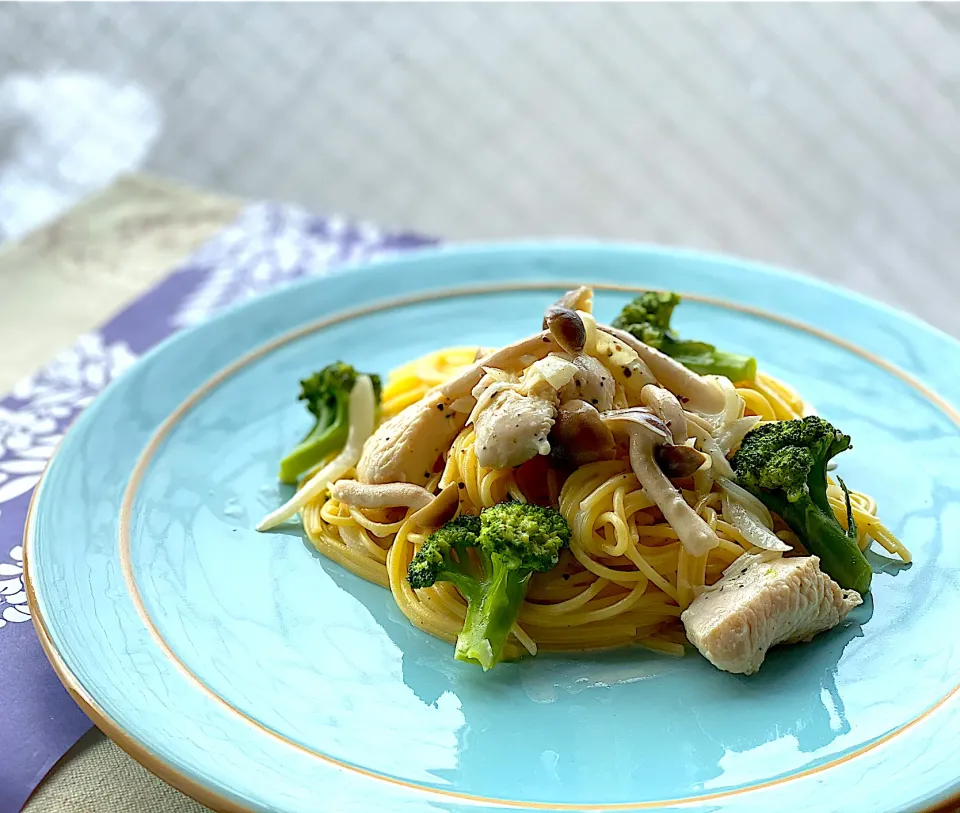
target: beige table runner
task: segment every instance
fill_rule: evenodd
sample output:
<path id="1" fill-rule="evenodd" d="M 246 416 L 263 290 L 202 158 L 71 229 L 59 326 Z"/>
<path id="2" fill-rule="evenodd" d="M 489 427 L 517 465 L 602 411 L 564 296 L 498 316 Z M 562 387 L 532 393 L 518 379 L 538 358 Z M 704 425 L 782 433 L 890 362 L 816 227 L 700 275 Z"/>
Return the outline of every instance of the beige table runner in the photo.
<path id="1" fill-rule="evenodd" d="M 0 392 L 4 392 L 72 344 L 76 337 L 106 321 L 113 313 L 158 282 L 209 237 L 235 218 L 242 202 L 199 192 L 143 175 L 123 177 L 106 190 L 79 205 L 58 220 L 21 241 L 0 249 Z M 95 729 L 79 742 L 50 774 L 25 807 L 27 813 L 193 813 L 206 810 L 149 773 Z"/>

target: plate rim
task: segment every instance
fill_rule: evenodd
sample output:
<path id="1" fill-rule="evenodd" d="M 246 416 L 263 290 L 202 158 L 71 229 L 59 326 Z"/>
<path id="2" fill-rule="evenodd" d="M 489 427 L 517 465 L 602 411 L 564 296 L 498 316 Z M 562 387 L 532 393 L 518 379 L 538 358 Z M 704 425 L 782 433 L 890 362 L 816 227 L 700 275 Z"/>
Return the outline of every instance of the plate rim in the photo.
<path id="1" fill-rule="evenodd" d="M 644 260 L 689 261 L 711 264 L 726 273 L 746 268 L 764 276 L 786 277 L 830 296 L 853 300 L 929 332 L 941 341 L 946 340 L 960 355 L 960 340 L 910 313 L 841 286 L 788 269 L 723 254 L 640 243 L 556 239 L 550 240 L 486 243 L 453 243 L 416 249 L 370 261 L 347 264 L 337 269 L 334 276 L 359 273 L 372 275 L 388 267 L 401 274 L 404 266 L 415 266 L 442 256 L 480 257 L 498 254 L 516 255 L 578 251 L 600 251 L 607 254 L 642 255 Z M 31 568 L 32 531 L 47 472 L 59 453 L 63 440 L 98 411 L 93 403 L 70 425 L 47 464 L 30 498 L 23 534 L 24 580 L 32 620 L 42 647 L 60 681 L 82 709 L 107 736 L 143 766 L 190 797 L 218 811 L 248 813 L 253 810 L 182 773 L 125 730 L 104 711 L 78 680 L 55 646 L 41 611 Z M 327 317 L 308 322 L 260 343 L 211 375 L 153 430 L 123 491 L 126 496 L 147 449 L 198 394 L 223 381 L 254 358 L 323 327 L 380 310 L 450 296 L 557 288 L 569 283 L 558 276 L 535 281 L 440 288 L 396 300 L 373 295 L 361 307 L 336 310 Z M 689 298 L 721 305 L 795 327 L 845 347 L 910 384 L 959 424 L 959 409 L 917 375 L 845 339 L 810 324 L 778 313 L 708 295 L 688 294 Z M 711 798 L 760 790 L 772 782 L 696 797 L 640 803 L 586 804 L 568 803 L 556 809 L 554 804 L 481 797 L 439 790 L 438 795 L 452 802 L 477 803 L 515 809 L 606 810 L 636 810 L 709 802 Z M 291 290 L 321 285 L 327 277 L 308 276 L 226 308 L 200 324 L 176 331 L 137 358 L 134 367 L 145 367 L 174 344 L 190 341 L 194 334 L 246 311 L 264 307 L 264 301 L 290 295 Z M 957 692 L 959 685 L 924 713 L 869 746 L 879 745 L 926 717 Z M 960 799 L 958 788 L 950 796 L 921 809 L 926 813 L 949 812 Z M 801 771 L 782 778 L 787 781 L 859 756 L 860 749 L 816 769 Z M 595 282 L 596 289 L 623 292 L 640 290 L 644 287 Z M 97 403 L 109 397 L 119 379 L 112 381 L 96 398 Z M 411 785 L 415 790 L 432 791 L 428 786 Z"/>

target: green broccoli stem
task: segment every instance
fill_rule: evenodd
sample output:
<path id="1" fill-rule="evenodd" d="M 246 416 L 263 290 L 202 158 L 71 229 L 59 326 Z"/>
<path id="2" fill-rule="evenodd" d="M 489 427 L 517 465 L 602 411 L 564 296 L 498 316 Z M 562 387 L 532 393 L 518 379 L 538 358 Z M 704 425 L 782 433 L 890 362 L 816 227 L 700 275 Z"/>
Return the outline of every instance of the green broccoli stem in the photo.
<path id="1" fill-rule="evenodd" d="M 294 449 L 280 461 L 279 479 L 283 484 L 295 485 L 302 474 L 314 468 L 333 451 L 342 448 L 346 441 L 348 430 L 348 421 L 338 419 L 338 406 L 327 404 L 317 418 L 314 427 Z"/>
<path id="2" fill-rule="evenodd" d="M 855 525 L 851 525 L 852 533 L 845 531 L 832 512 L 823 511 L 811 500 L 802 499 L 795 502 L 786 502 L 774 509 L 804 542 L 807 552 L 821 559 L 821 569 L 828 574 L 843 588 L 854 590 L 862 595 L 869 591 L 872 578 L 872 570 L 857 542 Z"/>
<path id="3" fill-rule="evenodd" d="M 487 571 L 491 576 L 466 591 L 458 585 L 468 602 L 463 628 L 457 639 L 455 654 L 457 660 L 479 663 L 486 672 L 498 663 L 507 640 L 519 615 L 531 575 L 530 571 L 522 572 L 506 569 L 495 554 L 490 557 L 492 568 Z"/>
<path id="4" fill-rule="evenodd" d="M 726 377 L 735 383 L 755 380 L 757 372 L 757 363 L 755 358 L 721 351 L 706 343 L 679 341 L 673 342 L 665 341 L 661 347 L 662 351 L 693 371 L 701 375 L 717 375 Z"/>

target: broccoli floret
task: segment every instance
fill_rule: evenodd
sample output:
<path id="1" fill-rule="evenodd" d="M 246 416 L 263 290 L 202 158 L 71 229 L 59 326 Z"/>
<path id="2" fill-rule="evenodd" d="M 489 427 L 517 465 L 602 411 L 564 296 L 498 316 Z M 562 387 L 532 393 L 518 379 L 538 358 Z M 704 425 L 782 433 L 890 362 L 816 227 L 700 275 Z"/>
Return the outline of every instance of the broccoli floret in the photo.
<path id="1" fill-rule="evenodd" d="M 300 382 L 301 388 L 299 400 L 306 402 L 308 410 L 315 418 L 314 426 L 303 439 L 280 463 L 279 480 L 286 484 L 296 484 L 300 478 L 345 444 L 349 425 L 349 397 L 359 374 L 355 368 L 343 362 L 336 362 Z M 379 403 L 381 385 L 379 375 L 371 375 L 376 398 Z"/>
<path id="2" fill-rule="evenodd" d="M 484 510 L 479 517 L 462 515 L 431 534 L 414 557 L 408 569 L 408 581 L 415 590 L 430 587 L 438 581 L 450 581 L 466 600 L 468 605 L 463 627 L 458 637 L 455 656 L 458 660 L 479 663 L 486 672 L 500 661 L 505 644 L 518 617 L 532 572 L 545 572 L 557 564 L 560 550 L 569 544 L 571 530 L 565 519 L 553 509 L 516 502 L 505 502 Z"/>
<path id="3" fill-rule="evenodd" d="M 469 559 L 468 549 L 476 547 L 481 528 L 481 520 L 479 516 L 469 515 L 461 515 L 435 531 L 427 538 L 409 565 L 407 579 L 413 589 L 421 589 L 432 586 L 436 581 L 449 581 L 458 586 L 462 578 L 473 580 L 472 568 Z"/>
<path id="4" fill-rule="evenodd" d="M 735 382 L 755 380 L 756 375 L 756 360 L 751 357 L 721 351 L 711 344 L 702 342 L 681 340 L 671 328 L 670 323 L 674 309 L 682 300 L 676 293 L 651 291 L 644 293 L 626 305 L 613 322 L 614 327 L 627 331 L 638 339 L 670 356 L 698 374 L 724 376 Z"/>
<path id="5" fill-rule="evenodd" d="M 839 481 L 846 498 L 848 531 L 838 521 L 827 499 L 827 462 L 837 454 L 851 448 L 851 439 L 822 418 L 810 416 L 801 419 L 766 423 L 749 432 L 731 461 L 739 483 L 756 496 L 772 511 L 778 514 L 797 535 L 808 552 L 819 557 L 823 571 L 841 586 L 865 594 L 870 588 L 872 571 L 857 542 L 857 530 L 853 518 L 849 492 L 843 482 Z"/>

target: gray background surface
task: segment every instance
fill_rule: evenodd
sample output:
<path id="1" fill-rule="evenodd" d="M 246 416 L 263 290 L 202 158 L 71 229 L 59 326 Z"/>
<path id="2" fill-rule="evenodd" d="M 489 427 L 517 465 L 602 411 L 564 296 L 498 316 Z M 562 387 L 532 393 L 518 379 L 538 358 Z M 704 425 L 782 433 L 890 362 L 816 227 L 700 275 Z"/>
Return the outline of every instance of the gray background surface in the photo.
<path id="1" fill-rule="evenodd" d="M 955 223 L 960 207 L 960 6 L 924 4 L 252 4 L 7 4 L 0 6 L 0 228 L 14 237 L 123 169 L 142 168 L 233 195 L 286 200 L 458 239 L 493 239 L 537 235 L 589 235 L 718 249 L 806 270 L 915 310 L 948 330 L 960 300 Z"/>

